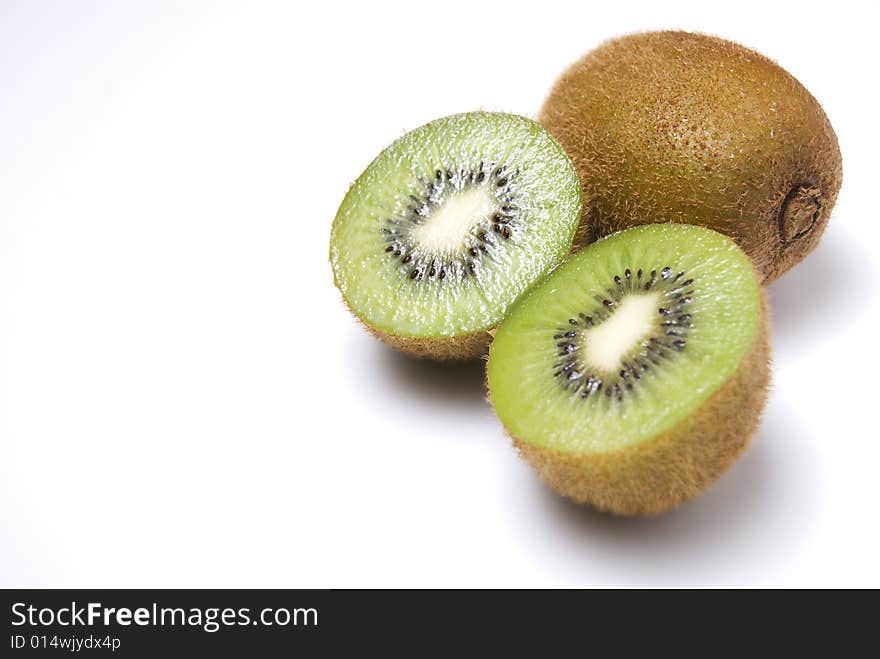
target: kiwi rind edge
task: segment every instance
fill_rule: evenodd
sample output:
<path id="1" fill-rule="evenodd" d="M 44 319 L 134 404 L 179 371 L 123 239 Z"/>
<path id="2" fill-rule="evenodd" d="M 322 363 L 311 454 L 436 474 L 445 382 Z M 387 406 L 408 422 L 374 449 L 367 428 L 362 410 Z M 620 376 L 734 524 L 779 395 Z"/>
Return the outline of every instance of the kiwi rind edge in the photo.
<path id="1" fill-rule="evenodd" d="M 365 324 L 368 331 L 384 342 L 411 357 L 441 361 L 456 361 L 476 359 L 486 356 L 492 337 L 488 331 L 479 331 L 468 334 L 437 338 L 429 337 L 411 337 L 389 334 L 369 325 Z"/>

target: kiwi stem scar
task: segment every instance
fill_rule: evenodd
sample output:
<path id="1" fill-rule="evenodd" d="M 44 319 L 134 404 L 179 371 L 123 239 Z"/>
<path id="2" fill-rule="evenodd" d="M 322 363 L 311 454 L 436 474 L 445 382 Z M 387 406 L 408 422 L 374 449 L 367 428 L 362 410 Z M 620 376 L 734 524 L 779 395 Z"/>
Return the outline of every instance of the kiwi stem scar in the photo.
<path id="1" fill-rule="evenodd" d="M 822 207 L 821 200 L 821 192 L 817 187 L 804 183 L 793 188 L 786 196 L 783 202 L 779 216 L 779 227 L 780 239 L 783 245 L 797 240 L 810 232 L 820 219 Z"/>

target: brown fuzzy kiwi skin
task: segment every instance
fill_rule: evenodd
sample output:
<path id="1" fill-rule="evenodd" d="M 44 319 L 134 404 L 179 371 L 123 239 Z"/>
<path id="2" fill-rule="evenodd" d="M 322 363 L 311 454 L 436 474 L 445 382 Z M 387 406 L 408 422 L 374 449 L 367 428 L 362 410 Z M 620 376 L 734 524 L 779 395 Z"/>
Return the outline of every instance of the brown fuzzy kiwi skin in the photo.
<path id="1" fill-rule="evenodd" d="M 750 257 L 767 283 L 778 277 L 815 249 L 828 221 L 842 182 L 842 160 L 835 132 L 818 102 L 796 79 L 769 58 L 735 43 L 703 34 L 669 31 L 634 34 L 607 42 L 572 65 L 555 83 L 537 118 L 563 145 L 577 169 L 584 191 L 585 224 L 580 235 L 590 240 L 639 224 L 670 222 L 698 224 L 732 236 Z"/>
<path id="2" fill-rule="evenodd" d="M 514 437 L 513 441 L 522 456 L 556 492 L 578 503 L 586 503 L 602 511 L 624 516 L 655 515 L 672 509 L 710 487 L 745 450 L 757 428 L 765 405 L 770 381 L 770 347 L 766 299 L 762 299 L 762 316 L 753 342 L 737 369 L 725 383 L 692 414 L 668 431 L 647 442 L 610 453 L 568 453 L 535 446 Z"/>
<path id="3" fill-rule="evenodd" d="M 473 360 L 483 358 L 487 355 L 492 336 L 490 330 L 483 330 L 461 335 L 448 337 L 411 337 L 392 334 L 375 327 L 358 315 L 343 296 L 343 301 L 350 312 L 363 326 L 372 335 L 393 348 L 411 357 L 440 361 L 456 361 Z M 339 287 L 334 277 L 334 283 Z"/>
<path id="4" fill-rule="evenodd" d="M 458 336 L 437 338 L 399 336 L 390 334 L 365 324 L 369 332 L 387 344 L 409 356 L 438 361 L 455 361 L 470 360 L 482 358 L 488 353 L 488 348 L 492 337 L 488 331 L 481 331 Z"/>

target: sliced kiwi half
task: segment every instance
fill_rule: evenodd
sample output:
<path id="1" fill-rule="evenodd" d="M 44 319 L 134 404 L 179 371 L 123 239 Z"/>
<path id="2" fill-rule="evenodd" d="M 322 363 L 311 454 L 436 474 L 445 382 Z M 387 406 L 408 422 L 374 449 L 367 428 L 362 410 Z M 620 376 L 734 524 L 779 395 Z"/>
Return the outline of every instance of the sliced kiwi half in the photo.
<path id="1" fill-rule="evenodd" d="M 373 333 L 399 349 L 415 355 L 440 359 L 469 358 L 485 354 L 492 331 L 523 292 L 555 266 L 570 251 L 581 210 L 581 191 L 575 170 L 564 150 L 540 125 L 526 118 L 502 113 L 474 112 L 438 119 L 403 136 L 382 152 L 353 184 L 340 206 L 331 230 L 330 255 L 335 281 L 352 313 Z"/>
<path id="2" fill-rule="evenodd" d="M 526 295 L 496 332 L 488 363 L 488 381 L 492 405 L 523 456 L 557 492 L 572 499 L 617 514 L 655 514 L 674 507 L 708 487 L 746 447 L 764 407 L 769 377 L 769 352 L 765 303 L 759 277 L 747 256 L 731 239 L 711 230 L 691 225 L 657 224 L 621 231 L 584 248 Z"/>

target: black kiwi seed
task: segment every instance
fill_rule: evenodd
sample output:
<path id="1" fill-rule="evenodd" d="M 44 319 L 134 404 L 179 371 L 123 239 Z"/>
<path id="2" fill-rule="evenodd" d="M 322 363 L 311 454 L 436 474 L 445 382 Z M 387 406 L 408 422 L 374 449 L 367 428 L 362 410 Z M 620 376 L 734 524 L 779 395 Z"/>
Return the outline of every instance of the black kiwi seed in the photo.
<path id="1" fill-rule="evenodd" d="M 664 360 L 673 359 L 674 353 L 685 350 L 691 325 L 691 314 L 682 313 L 683 306 L 692 302 L 693 289 L 683 292 L 685 288 L 694 284 L 695 279 L 689 278 L 679 284 L 675 283 L 686 274 L 680 271 L 674 278 L 672 268 L 668 266 L 659 269 L 650 269 L 647 279 L 642 268 L 635 270 L 635 279 L 644 281 L 638 284 L 630 283 L 634 270 L 626 267 L 622 276 L 618 275 L 611 276 L 615 286 L 608 288 L 605 295 L 593 294 L 596 305 L 590 313 L 581 312 L 567 320 L 572 330 L 559 328 L 553 336 L 557 344 L 558 355 L 569 360 L 555 366 L 553 375 L 565 389 L 574 388 L 573 393 L 584 399 L 604 388 L 606 401 L 622 402 L 630 395 L 635 395 L 638 388 L 634 383 L 652 371 L 652 366 L 661 366 Z M 583 363 L 576 336 L 610 317 L 615 307 L 629 294 L 653 288 L 657 288 L 671 299 L 672 306 L 659 306 L 658 310 L 657 333 L 641 342 L 637 356 L 630 361 L 623 361 L 620 369 L 607 382 L 591 373 L 587 363 Z"/>
<path id="2" fill-rule="evenodd" d="M 478 262 L 469 259 L 479 259 L 483 254 L 490 255 L 491 249 L 499 245 L 499 241 L 490 239 L 490 231 L 507 240 L 514 238 L 514 228 L 522 218 L 521 206 L 516 202 L 515 193 L 510 184 L 519 174 L 519 169 L 511 172 L 502 165 L 492 164 L 487 168 L 483 161 L 475 168 L 436 168 L 432 180 L 422 176 L 419 180 L 425 189 L 407 193 L 406 210 L 400 215 L 388 218 L 380 229 L 385 244 L 384 251 L 396 257 L 404 255 L 400 264 L 412 264 L 401 273 L 412 279 L 422 280 L 426 273 L 429 278 L 437 274 L 440 279 L 445 279 L 448 268 L 457 276 L 463 278 L 476 273 Z M 448 196 L 475 185 L 483 185 L 489 175 L 494 183 L 491 193 L 500 205 L 500 211 L 492 214 L 482 226 L 478 226 L 475 234 L 478 241 L 485 244 L 472 244 L 464 248 L 460 255 L 429 255 L 419 248 L 411 233 L 418 226 L 429 220 L 432 209 L 441 206 Z"/>

